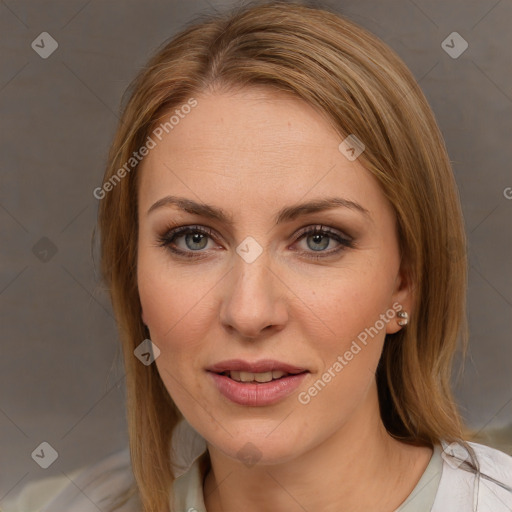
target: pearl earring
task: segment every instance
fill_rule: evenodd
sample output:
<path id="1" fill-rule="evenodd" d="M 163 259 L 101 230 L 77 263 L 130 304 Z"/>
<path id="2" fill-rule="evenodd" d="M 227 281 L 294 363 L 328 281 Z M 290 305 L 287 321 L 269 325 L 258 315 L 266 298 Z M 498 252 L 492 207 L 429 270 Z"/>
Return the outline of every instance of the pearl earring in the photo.
<path id="1" fill-rule="evenodd" d="M 407 312 L 400 310 L 397 314 L 398 318 L 399 317 L 403 319 L 397 321 L 398 325 L 403 326 L 407 325 L 408 321 L 408 316 Z"/>

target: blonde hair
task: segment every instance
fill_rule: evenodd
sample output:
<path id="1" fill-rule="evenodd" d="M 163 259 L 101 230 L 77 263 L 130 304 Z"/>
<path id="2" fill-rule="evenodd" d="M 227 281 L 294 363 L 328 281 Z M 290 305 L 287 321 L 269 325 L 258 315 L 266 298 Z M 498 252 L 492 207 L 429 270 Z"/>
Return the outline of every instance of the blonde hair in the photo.
<path id="1" fill-rule="evenodd" d="M 465 350 L 468 334 L 465 305 L 467 271 L 465 234 L 457 189 L 443 138 L 423 93 L 403 61 L 377 37 L 335 12 L 298 2 L 272 1 L 242 5 L 225 14 L 199 17 L 161 47 L 133 82 L 111 149 L 103 183 L 110 181 L 145 141 L 162 116 L 204 91 L 231 90 L 257 85 L 288 92 L 314 106 L 339 134 L 340 142 L 351 133 L 366 145 L 358 160 L 375 176 L 396 214 L 403 268 L 411 282 L 415 298 L 408 326 L 396 333 L 387 335 L 377 373 L 381 417 L 390 434 L 404 442 L 426 446 L 441 442 L 464 441 L 465 431 L 450 388 L 451 363 L 459 341 Z M 132 351 L 149 335 L 142 321 L 136 278 L 137 254 L 137 165 L 106 192 L 99 206 L 102 275 L 108 285 L 122 343 L 127 385 L 127 414 L 132 465 L 138 494 L 146 512 L 168 511 L 173 479 L 170 448 L 173 428 L 182 417 L 163 384 L 155 365 L 141 365 Z"/>

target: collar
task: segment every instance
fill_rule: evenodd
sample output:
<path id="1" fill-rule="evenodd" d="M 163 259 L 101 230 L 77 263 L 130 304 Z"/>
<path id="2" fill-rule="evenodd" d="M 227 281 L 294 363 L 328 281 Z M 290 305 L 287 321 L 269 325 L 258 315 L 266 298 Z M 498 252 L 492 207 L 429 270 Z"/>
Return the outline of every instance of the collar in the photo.
<path id="1" fill-rule="evenodd" d="M 173 484 L 174 506 L 170 502 L 171 510 L 185 511 L 192 510 L 198 512 L 207 512 L 204 502 L 203 489 L 203 480 L 209 465 L 209 458 L 206 440 L 183 418 L 175 427 L 172 437 L 172 466 L 175 476 L 175 480 Z"/>
<path id="2" fill-rule="evenodd" d="M 207 512 L 204 501 L 203 488 L 203 481 L 210 463 L 206 440 L 183 418 L 175 427 L 172 438 L 172 466 L 175 476 L 173 485 L 174 505 L 170 504 L 172 510 L 184 511 Z M 438 491 L 435 496 L 435 502 L 431 510 L 435 512 L 446 510 L 445 504 L 452 503 L 459 510 L 473 512 L 475 504 L 480 501 L 484 502 L 492 498 L 490 490 L 480 496 L 479 489 L 485 491 L 488 486 L 478 486 L 479 480 L 478 476 L 466 471 L 462 471 L 460 467 L 469 456 L 465 449 L 457 443 L 448 444 L 442 440 L 436 456 L 440 454 L 444 460 L 442 466 L 442 477 L 439 482 Z M 469 443 L 475 450 L 479 460 L 483 463 L 483 472 L 490 474 L 497 470 L 494 467 L 497 463 L 504 475 L 498 474 L 505 483 L 512 474 L 512 458 L 494 449 L 473 443 Z M 496 488 L 492 494 L 502 493 L 501 503 L 508 503 L 507 498 L 512 503 L 512 493 Z M 491 510 L 500 510 L 498 507 Z"/>

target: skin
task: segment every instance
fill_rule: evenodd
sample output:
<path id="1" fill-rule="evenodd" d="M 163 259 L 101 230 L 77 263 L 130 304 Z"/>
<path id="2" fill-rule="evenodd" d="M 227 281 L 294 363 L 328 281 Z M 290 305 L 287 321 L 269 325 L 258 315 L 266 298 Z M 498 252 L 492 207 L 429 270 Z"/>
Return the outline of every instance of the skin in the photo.
<path id="1" fill-rule="evenodd" d="M 433 451 L 428 447 L 415 447 L 397 441 L 387 433 L 380 418 L 375 373 L 386 334 L 401 330 L 395 316 L 306 406 L 297 401 L 298 392 L 307 390 L 349 347 L 358 334 L 375 323 L 396 301 L 411 315 L 412 292 L 401 270 L 394 211 L 373 176 L 357 161 L 349 161 L 338 149 L 341 139 L 318 112 L 304 102 L 282 92 L 253 88 L 231 93 L 219 92 L 197 95 L 198 105 L 167 134 L 142 162 L 139 201 L 138 285 L 144 321 L 161 352 L 155 363 L 167 389 L 190 425 L 206 439 L 212 465 L 203 485 L 207 512 L 242 510 L 249 512 L 320 510 L 326 512 L 372 510 L 393 511 L 407 498 L 427 466 Z M 253 361 L 269 357 L 307 368 L 309 372 L 298 391 L 273 405 L 252 407 L 235 404 L 219 393 L 204 368 L 230 357 Z M 357 202 L 369 211 L 370 219 L 353 209 L 342 207 L 302 216 L 278 226 L 273 221 L 278 210 L 288 205 L 336 195 Z M 146 213 L 155 202 L 169 194 L 220 207 L 233 218 L 233 226 L 166 205 Z M 178 226 L 198 225 L 213 229 L 214 236 L 202 240 L 182 235 L 174 241 L 174 246 L 195 255 L 195 259 L 180 258 L 158 243 L 158 237 L 166 233 L 172 221 Z M 296 238 L 300 229 L 320 224 L 354 240 L 354 248 L 344 248 L 333 238 L 318 239 L 312 235 Z M 264 251 L 253 263 L 247 263 L 235 250 L 248 235 L 254 238 Z M 246 466 L 237 453 L 249 442 L 256 446 L 260 457 L 256 465 Z M 341 247 L 341 251 L 317 260 L 307 257 L 327 253 Z"/>

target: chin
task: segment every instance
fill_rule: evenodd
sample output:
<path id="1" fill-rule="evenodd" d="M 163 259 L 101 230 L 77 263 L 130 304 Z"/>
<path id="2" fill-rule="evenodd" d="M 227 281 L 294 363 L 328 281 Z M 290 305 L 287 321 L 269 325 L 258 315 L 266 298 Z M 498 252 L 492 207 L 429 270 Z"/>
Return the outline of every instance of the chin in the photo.
<path id="1" fill-rule="evenodd" d="M 215 435 L 211 437 L 209 443 L 226 456 L 243 463 L 248 467 L 255 465 L 274 465 L 288 462 L 294 459 L 307 449 L 304 442 L 304 434 L 291 435 L 288 424 L 276 428 L 276 421 L 259 421 L 260 428 L 255 427 L 254 420 L 251 428 L 247 428 L 242 431 L 234 431 L 226 422 L 226 428 L 232 435 L 227 434 L 220 439 L 214 439 Z"/>

